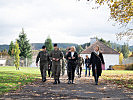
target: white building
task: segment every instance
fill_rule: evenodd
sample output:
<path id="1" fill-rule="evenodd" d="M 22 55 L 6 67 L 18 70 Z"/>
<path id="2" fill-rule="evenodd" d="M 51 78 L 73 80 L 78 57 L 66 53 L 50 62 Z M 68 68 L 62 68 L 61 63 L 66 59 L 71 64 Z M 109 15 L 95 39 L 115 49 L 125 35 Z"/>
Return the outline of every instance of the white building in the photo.
<path id="1" fill-rule="evenodd" d="M 6 60 L 4 59 L 0 59 L 0 66 L 5 66 L 6 64 Z"/>
<path id="2" fill-rule="evenodd" d="M 88 55 L 90 59 L 91 52 L 95 51 L 94 50 L 93 48 L 97 45 L 101 46 L 100 47 L 100 51 L 102 52 L 104 58 L 105 64 L 105 69 L 108 69 L 110 65 L 119 65 L 119 53 L 106 45 L 103 43 L 97 40 L 95 39 L 97 38 L 91 38 L 90 45 L 88 48 L 81 52 L 82 57 L 85 59 L 86 55 Z"/>

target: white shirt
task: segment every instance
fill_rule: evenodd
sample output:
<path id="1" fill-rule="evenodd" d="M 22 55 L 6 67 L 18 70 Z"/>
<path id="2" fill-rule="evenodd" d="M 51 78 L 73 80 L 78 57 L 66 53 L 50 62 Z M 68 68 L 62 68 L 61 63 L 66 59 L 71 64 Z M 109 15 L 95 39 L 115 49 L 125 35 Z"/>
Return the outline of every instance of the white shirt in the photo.
<path id="1" fill-rule="evenodd" d="M 71 57 L 73 57 L 74 53 L 75 52 L 71 52 Z"/>
<path id="2" fill-rule="evenodd" d="M 98 55 L 99 55 L 99 51 L 95 51 L 94 49 L 94 52 Z"/>

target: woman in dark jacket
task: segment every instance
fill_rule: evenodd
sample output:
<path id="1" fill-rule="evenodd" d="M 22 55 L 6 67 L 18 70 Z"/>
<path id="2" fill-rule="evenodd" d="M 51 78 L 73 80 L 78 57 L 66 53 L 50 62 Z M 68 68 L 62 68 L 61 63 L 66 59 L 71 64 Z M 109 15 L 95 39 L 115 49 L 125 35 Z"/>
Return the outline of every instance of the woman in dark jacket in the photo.
<path id="1" fill-rule="evenodd" d="M 75 73 L 75 69 L 77 65 L 78 55 L 76 51 L 75 52 L 75 47 L 72 46 L 70 52 L 68 52 L 67 56 L 66 54 L 66 58 L 68 61 L 68 69 L 67 67 L 68 73 L 68 84 L 71 84 L 72 83 L 73 85 Z"/>
<path id="2" fill-rule="evenodd" d="M 92 65 L 92 71 L 95 81 L 96 85 L 98 85 L 98 80 L 100 75 L 101 77 L 102 70 L 102 66 L 100 65 L 105 63 L 104 62 L 103 56 L 99 49 L 99 48 L 98 44 L 94 49 L 94 52 L 91 53 L 90 64 L 89 65 L 93 64 Z"/>

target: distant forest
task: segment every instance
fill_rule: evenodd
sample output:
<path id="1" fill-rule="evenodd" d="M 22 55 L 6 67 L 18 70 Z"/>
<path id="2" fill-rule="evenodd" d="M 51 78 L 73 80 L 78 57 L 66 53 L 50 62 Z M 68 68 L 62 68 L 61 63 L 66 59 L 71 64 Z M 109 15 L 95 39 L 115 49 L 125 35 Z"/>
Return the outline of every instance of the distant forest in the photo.
<path id="1" fill-rule="evenodd" d="M 66 49 L 68 47 L 75 46 L 77 50 L 80 45 L 80 48 L 82 47 L 82 49 L 84 49 L 90 45 L 90 43 L 86 43 L 81 45 L 76 44 L 72 43 L 57 43 L 59 48 Z M 41 49 L 42 45 L 44 45 L 44 43 L 31 43 L 32 47 L 33 50 L 37 50 Z M 121 49 L 122 45 L 114 43 L 110 43 L 111 48 L 116 49 L 119 47 L 120 47 Z M 4 49 L 8 50 L 9 49 L 9 45 L 0 45 L 0 51 L 4 50 Z M 133 52 L 133 46 L 129 46 L 129 50 Z"/>

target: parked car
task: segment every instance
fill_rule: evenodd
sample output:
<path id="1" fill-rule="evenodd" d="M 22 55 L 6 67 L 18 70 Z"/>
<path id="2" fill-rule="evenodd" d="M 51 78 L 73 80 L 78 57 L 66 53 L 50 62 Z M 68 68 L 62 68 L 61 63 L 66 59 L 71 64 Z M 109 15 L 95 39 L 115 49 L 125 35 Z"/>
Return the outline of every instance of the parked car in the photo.
<path id="1" fill-rule="evenodd" d="M 114 70 L 112 67 L 115 65 L 110 65 L 108 69 L 106 70 Z"/>

